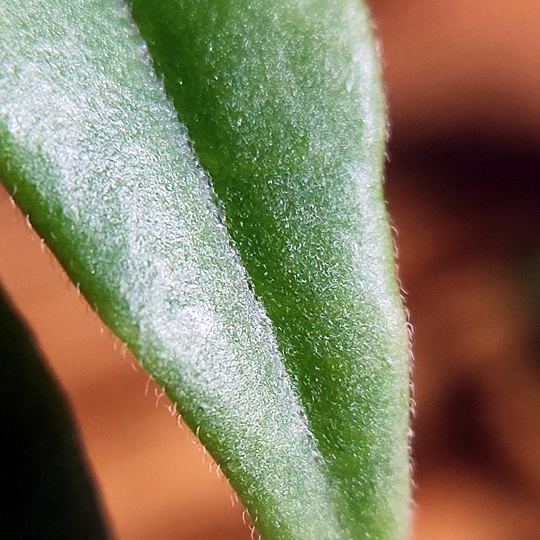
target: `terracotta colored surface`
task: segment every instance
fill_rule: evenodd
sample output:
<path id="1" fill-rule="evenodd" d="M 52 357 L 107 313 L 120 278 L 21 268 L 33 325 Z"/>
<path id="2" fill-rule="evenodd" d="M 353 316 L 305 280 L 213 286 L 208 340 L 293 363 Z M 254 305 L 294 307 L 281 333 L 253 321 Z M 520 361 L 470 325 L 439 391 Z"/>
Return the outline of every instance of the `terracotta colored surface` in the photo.
<path id="1" fill-rule="evenodd" d="M 381 41 L 390 106 L 392 131 L 387 178 L 387 194 L 398 241 L 402 282 L 415 331 L 415 519 L 411 540 L 540 540 L 540 100 L 540 3 L 530 0 L 371 0 L 371 4 Z M 6 193 L 0 193 L 0 277 L 38 333 L 40 343 L 68 391 L 118 540 L 185 539 L 248 540 L 250 532 L 242 522 L 240 505 L 231 506 L 229 487 L 215 475 L 187 430 L 178 428 L 161 398 L 158 407 L 152 384 L 146 395 L 147 377 L 132 369 L 132 360 L 114 348 L 115 342 L 78 297 L 52 259 L 10 206 Z"/>

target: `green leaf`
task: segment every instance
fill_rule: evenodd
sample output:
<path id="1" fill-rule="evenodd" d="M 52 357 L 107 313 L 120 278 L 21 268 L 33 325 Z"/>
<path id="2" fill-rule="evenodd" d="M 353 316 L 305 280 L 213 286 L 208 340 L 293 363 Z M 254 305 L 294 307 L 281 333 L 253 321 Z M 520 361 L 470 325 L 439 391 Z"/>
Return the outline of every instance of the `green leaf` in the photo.
<path id="1" fill-rule="evenodd" d="M 408 396 L 407 334 L 394 275 L 393 249 L 382 195 L 381 171 L 385 134 L 385 117 L 377 60 L 366 11 L 356 0 L 273 0 L 132 0 L 134 16 L 148 45 L 158 73 L 164 75 L 166 87 L 188 129 L 201 163 L 210 174 L 217 194 L 224 201 L 228 227 L 256 290 L 273 322 L 288 373 L 292 374 L 322 457 L 340 525 L 354 538 L 403 538 L 408 496 L 407 408 Z"/>
<path id="2" fill-rule="evenodd" d="M 149 0 L 133 2 L 133 12 L 180 116 L 224 206 L 228 229 L 241 255 L 231 245 L 208 175 L 201 169 L 123 5 L 113 0 L 77 0 L 52 3 L 42 0 L 1 0 L 0 41 L 0 174 L 18 202 L 104 321 L 128 346 L 167 393 L 219 463 L 267 540 L 398 539 L 406 536 L 408 507 L 408 379 L 406 331 L 395 280 L 390 234 L 381 193 L 384 112 L 375 55 L 365 11 L 355 0 L 281 2 Z"/>
<path id="3" fill-rule="evenodd" d="M 43 539 L 68 540 L 104 540 L 108 538 L 96 497 L 78 441 L 78 437 L 67 408 L 65 399 L 14 310 L 0 287 L 0 428 L 2 435 L 2 466 L 0 472 L 0 484 L 3 494 L 0 510 L 0 537 L 12 540 Z"/>

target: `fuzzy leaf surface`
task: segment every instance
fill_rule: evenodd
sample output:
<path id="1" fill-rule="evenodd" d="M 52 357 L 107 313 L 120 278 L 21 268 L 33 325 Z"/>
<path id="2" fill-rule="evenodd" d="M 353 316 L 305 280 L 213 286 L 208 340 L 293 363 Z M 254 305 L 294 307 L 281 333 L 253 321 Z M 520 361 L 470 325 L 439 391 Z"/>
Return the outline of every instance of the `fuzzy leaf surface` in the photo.
<path id="1" fill-rule="evenodd" d="M 0 57 L 0 173 L 15 198 L 107 325 L 125 342 L 164 389 L 226 473 L 266 540 L 397 540 L 406 536 L 408 505 L 408 379 L 406 331 L 394 274 L 391 240 L 380 186 L 385 117 L 376 59 L 365 9 L 353 0 L 275 2 L 212 0 L 133 1 L 133 13 L 176 108 L 167 100 L 125 7 L 115 0 L 78 0 L 57 6 L 43 0 L 2 2 Z M 193 152 L 177 114 L 186 125 L 199 157 Z M 211 175 L 219 201 L 197 159 Z"/>
<path id="2" fill-rule="evenodd" d="M 131 0 L 134 15 L 168 91 L 225 208 L 226 223 L 256 290 L 273 322 L 285 365 L 295 382 L 324 463 L 340 526 L 354 539 L 372 538 L 393 540 L 407 535 L 409 489 L 408 468 L 408 337 L 396 280 L 392 241 L 382 193 L 382 166 L 386 126 L 378 62 L 366 8 L 355 0 Z"/>

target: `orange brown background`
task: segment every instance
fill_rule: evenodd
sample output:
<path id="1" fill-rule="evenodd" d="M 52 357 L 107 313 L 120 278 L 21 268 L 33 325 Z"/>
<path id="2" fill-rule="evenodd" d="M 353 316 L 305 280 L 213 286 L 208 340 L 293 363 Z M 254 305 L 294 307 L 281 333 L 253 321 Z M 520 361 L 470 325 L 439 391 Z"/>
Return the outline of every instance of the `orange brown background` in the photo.
<path id="1" fill-rule="evenodd" d="M 415 507 L 412 540 L 540 540 L 540 3 L 535 0 L 372 0 L 370 4 L 379 37 L 389 104 L 391 133 L 386 180 L 388 205 L 397 234 L 401 279 L 414 329 L 416 414 L 414 420 Z M 36 332 L 40 344 L 70 397 L 116 540 L 249 540 L 250 532 L 226 482 L 215 471 L 186 428 L 178 428 L 162 397 L 157 404 L 156 389 L 93 315 L 2 191 L 0 195 L 0 278 Z"/>

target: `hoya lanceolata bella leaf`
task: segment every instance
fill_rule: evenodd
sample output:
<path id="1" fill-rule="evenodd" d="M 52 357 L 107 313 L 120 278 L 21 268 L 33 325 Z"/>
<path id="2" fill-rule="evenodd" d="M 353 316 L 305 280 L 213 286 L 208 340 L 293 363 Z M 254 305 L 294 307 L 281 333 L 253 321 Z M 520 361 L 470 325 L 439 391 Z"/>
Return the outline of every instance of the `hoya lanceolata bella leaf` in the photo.
<path id="1" fill-rule="evenodd" d="M 148 47 L 150 58 L 126 7 L 116 0 L 77 0 L 55 3 L 43 0 L 0 0 L 0 174 L 11 193 L 106 324 L 126 343 L 165 391 L 219 463 L 266 540 L 399 539 L 406 537 L 408 508 L 408 379 L 406 330 L 394 274 L 391 240 L 382 197 L 381 174 L 385 119 L 376 58 L 365 9 L 355 0 L 232 1 L 226 0 L 132 0 L 132 14 Z"/>

